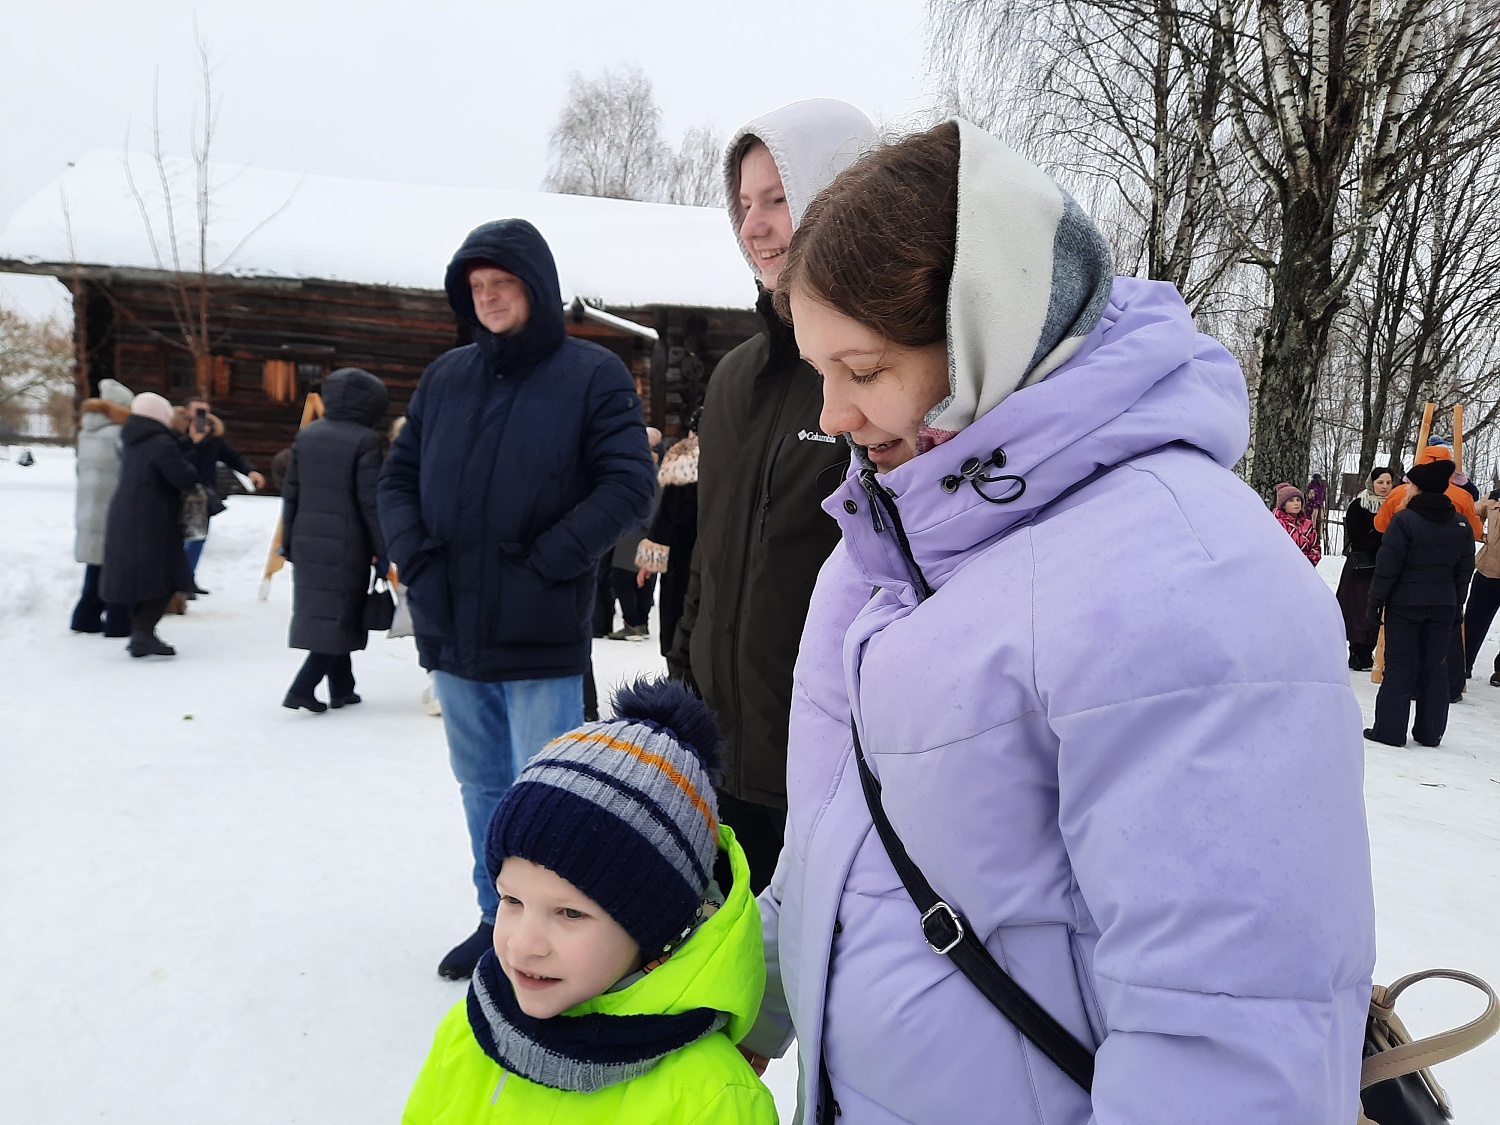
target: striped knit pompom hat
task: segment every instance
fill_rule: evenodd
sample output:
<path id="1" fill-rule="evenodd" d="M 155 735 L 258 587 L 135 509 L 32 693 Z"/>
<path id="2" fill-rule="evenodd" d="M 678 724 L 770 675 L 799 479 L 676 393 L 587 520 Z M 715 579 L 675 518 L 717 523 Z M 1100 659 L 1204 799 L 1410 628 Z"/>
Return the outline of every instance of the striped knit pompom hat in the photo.
<path id="1" fill-rule="evenodd" d="M 717 767 L 722 740 L 711 713 L 699 699 L 676 681 L 642 679 L 616 693 L 614 719 L 586 724 L 556 738 L 528 763 L 493 815 L 487 834 L 486 863 L 492 882 L 509 855 L 529 860 L 563 877 L 598 904 L 632 936 L 648 959 L 672 945 L 690 925 L 711 882 L 718 841 L 718 809 L 710 772 Z"/>

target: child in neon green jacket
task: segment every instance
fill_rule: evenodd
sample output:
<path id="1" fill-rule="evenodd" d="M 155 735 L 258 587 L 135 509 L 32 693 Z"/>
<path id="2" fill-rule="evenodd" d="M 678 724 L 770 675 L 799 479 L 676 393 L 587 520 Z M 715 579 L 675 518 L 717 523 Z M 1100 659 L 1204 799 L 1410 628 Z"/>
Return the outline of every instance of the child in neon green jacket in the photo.
<path id="1" fill-rule="evenodd" d="M 773 1125 L 778 1119 L 771 1095 L 735 1046 L 759 1012 L 765 974 L 760 921 L 744 856 L 729 827 L 719 824 L 710 773 L 721 739 L 703 703 L 673 682 L 641 681 L 617 694 L 615 720 L 588 724 L 558 738 L 529 763 L 495 813 L 488 832 L 486 860 L 501 896 L 492 949 L 479 960 L 467 999 L 446 1014 L 406 1105 L 402 1125 L 486 1125 L 599 1123 Z"/>

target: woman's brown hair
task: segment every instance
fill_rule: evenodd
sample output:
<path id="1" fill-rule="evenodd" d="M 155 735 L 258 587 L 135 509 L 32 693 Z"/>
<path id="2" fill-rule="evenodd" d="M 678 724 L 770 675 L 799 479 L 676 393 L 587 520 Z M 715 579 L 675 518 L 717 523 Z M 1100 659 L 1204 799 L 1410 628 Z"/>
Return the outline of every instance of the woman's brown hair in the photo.
<path id="1" fill-rule="evenodd" d="M 956 250 L 959 137 L 957 126 L 949 122 L 881 147 L 843 171 L 810 204 L 791 241 L 774 297 L 776 311 L 790 323 L 789 293 L 795 286 L 895 343 L 910 347 L 923 347 L 946 339 L 946 308 Z"/>

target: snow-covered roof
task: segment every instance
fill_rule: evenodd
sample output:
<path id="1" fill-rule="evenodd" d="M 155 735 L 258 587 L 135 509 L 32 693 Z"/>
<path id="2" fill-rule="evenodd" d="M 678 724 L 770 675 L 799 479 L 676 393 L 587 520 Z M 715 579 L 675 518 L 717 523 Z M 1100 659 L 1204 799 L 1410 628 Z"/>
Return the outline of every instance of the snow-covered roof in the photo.
<path id="1" fill-rule="evenodd" d="M 400 184 L 215 165 L 210 168 L 212 210 L 207 240 L 210 270 L 234 276 L 335 281 L 440 290 L 445 265 L 470 229 L 495 218 L 524 217 L 537 226 L 555 252 L 565 301 L 577 297 L 615 307 L 662 305 L 745 308 L 753 304 L 755 289 L 722 210 L 535 192 Z M 96 151 L 82 157 L 18 209 L 0 236 L 0 260 L 38 267 L 61 264 L 134 269 L 172 268 L 165 195 L 154 160 L 148 154 Z M 197 268 L 193 162 L 169 157 L 165 162 L 184 268 Z M 155 228 L 159 256 L 155 254 L 128 178 L 126 163 Z"/>

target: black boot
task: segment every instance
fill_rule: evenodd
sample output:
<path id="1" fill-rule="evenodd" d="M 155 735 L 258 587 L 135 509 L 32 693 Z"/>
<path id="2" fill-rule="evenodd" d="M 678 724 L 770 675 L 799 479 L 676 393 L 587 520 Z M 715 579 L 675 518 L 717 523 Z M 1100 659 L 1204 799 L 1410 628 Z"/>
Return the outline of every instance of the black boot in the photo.
<path id="1" fill-rule="evenodd" d="M 151 634 L 132 634 L 127 645 L 127 650 L 131 657 L 138 658 L 148 656 L 175 656 L 176 652 L 175 648 L 164 643 L 152 632 Z"/>
<path id="2" fill-rule="evenodd" d="M 357 693 L 352 691 L 345 695 L 331 695 L 329 706 L 335 709 L 341 708 L 347 705 L 351 705 L 358 704 L 362 702 L 361 696 Z"/>
<path id="3" fill-rule="evenodd" d="M 493 923 L 481 921 L 475 932 L 447 953 L 438 967 L 438 974 L 448 980 L 469 979 L 473 973 L 478 961 L 485 951 L 493 946 Z"/>
<path id="4" fill-rule="evenodd" d="M 289 691 L 282 701 L 282 707 L 294 710 L 300 708 L 306 709 L 314 713 L 322 713 L 328 709 L 328 705 L 312 696 L 302 696 Z"/>

